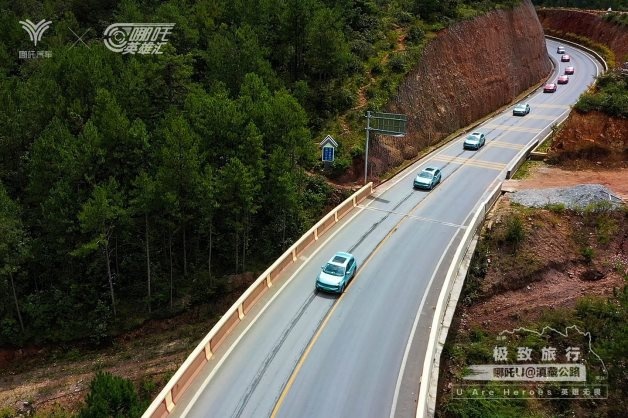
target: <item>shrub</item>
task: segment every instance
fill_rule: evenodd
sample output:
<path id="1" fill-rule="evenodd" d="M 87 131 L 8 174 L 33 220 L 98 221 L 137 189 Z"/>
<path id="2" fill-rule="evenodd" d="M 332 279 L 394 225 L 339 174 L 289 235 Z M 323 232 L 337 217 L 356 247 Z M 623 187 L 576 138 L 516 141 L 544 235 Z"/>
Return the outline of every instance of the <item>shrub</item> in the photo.
<path id="1" fill-rule="evenodd" d="M 406 65 L 404 56 L 399 54 L 395 54 L 390 58 L 389 63 L 390 70 L 397 73 L 402 73 L 405 71 L 405 67 Z"/>
<path id="2" fill-rule="evenodd" d="M 98 372 L 90 384 L 90 391 L 87 397 L 85 405 L 78 414 L 78 418 L 132 417 L 140 417 L 144 409 L 140 402 L 135 389 L 131 381 L 111 374 L 106 372 Z"/>
<path id="3" fill-rule="evenodd" d="M 380 75 L 383 73 L 383 69 L 381 63 L 377 62 L 375 62 L 372 67 L 370 72 L 373 76 Z"/>
<path id="4" fill-rule="evenodd" d="M 408 35 L 406 39 L 406 40 L 411 43 L 416 44 L 420 43 L 424 38 L 425 34 L 424 30 L 418 27 L 412 27 L 409 31 Z"/>
<path id="5" fill-rule="evenodd" d="M 525 236 L 525 232 L 522 220 L 520 216 L 516 215 L 512 215 L 507 219 L 506 224 L 506 233 L 505 240 L 516 248 L 518 247 L 523 240 Z"/>
<path id="6" fill-rule="evenodd" d="M 553 204 L 549 204 L 545 206 L 545 208 L 552 212 L 559 214 L 565 213 L 564 212 L 566 208 L 565 204 L 561 203 L 555 203 Z"/>
<path id="7" fill-rule="evenodd" d="M 589 264 L 591 263 L 594 257 L 595 253 L 593 248 L 589 246 L 581 248 L 581 254 L 583 257 L 586 263 Z"/>

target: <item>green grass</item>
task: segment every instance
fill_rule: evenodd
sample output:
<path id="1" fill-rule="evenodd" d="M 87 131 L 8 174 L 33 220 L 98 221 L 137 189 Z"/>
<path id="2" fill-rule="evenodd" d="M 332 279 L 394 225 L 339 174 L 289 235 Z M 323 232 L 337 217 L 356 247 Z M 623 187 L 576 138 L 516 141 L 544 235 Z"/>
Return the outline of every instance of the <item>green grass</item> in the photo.
<path id="1" fill-rule="evenodd" d="M 532 320 L 524 313 L 511 318 L 520 326 L 539 331 L 547 326 L 562 331 L 575 324 L 582 332 L 591 332 L 595 351 L 603 360 L 608 370 L 609 400 L 601 403 L 575 400 L 516 400 L 454 399 L 449 391 L 439 401 L 438 408 L 439 416 L 450 417 L 550 417 L 589 416 L 594 417 L 623 416 L 628 407 L 628 389 L 625 372 L 628 335 L 628 286 L 624 285 L 613 289 L 611 297 L 583 297 L 577 301 L 574 308 L 553 308 L 535 312 L 539 319 Z M 516 268 L 517 274 L 523 277 L 527 274 L 522 266 L 535 264 L 534 260 L 525 261 L 525 255 L 514 255 L 499 250 L 500 242 L 504 243 L 512 228 L 514 217 L 531 218 L 540 224 L 553 222 L 549 218 L 569 215 L 571 220 L 583 222 L 572 238 L 576 244 L 576 256 L 581 255 L 580 265 L 599 262 L 595 257 L 602 258 L 597 253 L 608 237 L 608 243 L 614 242 L 613 238 L 623 235 L 622 222 L 626 209 L 613 208 L 606 202 L 589 205 L 578 211 L 569 211 L 562 205 L 549 205 L 543 210 L 526 208 L 511 205 L 513 212 L 494 225 L 490 231 L 484 233 L 473 256 L 461 296 L 462 304 L 468 305 L 493 294 L 491 288 L 483 294 L 481 286 L 488 269 L 487 258 L 491 258 L 490 269 L 504 275 Z M 441 371 L 441 379 L 449 373 L 454 377 L 447 381 L 456 384 L 469 383 L 461 380 L 470 364 L 491 363 L 497 334 L 473 324 L 468 331 L 458 327 L 452 328 L 444 347 L 442 359 L 447 359 L 447 368 Z M 548 344 L 548 339 L 530 333 L 517 339 L 517 345 L 531 348 L 537 352 Z M 625 263 L 620 259 L 611 258 L 605 261 L 607 268 L 615 270 L 628 282 L 628 274 Z M 566 346 L 576 346 L 582 342 L 581 336 L 570 332 L 568 337 L 561 341 Z M 600 364 L 587 364 L 588 376 L 601 371 Z M 525 242 L 523 249 L 534 244 Z M 537 263 L 536 269 L 543 267 Z M 506 288 L 498 292 L 503 294 Z"/>
<path id="2" fill-rule="evenodd" d="M 561 214 L 565 212 L 566 208 L 565 204 L 561 203 L 552 203 L 554 204 L 549 204 L 545 206 L 545 209 L 549 210 L 554 213 L 559 214 Z"/>
<path id="3" fill-rule="evenodd" d="M 621 26 L 628 27 L 628 13 L 624 13 L 613 12 L 604 14 L 603 19 L 606 21 L 617 24 Z"/>
<path id="4" fill-rule="evenodd" d="M 539 161 L 526 160 L 517 170 L 511 178 L 515 180 L 519 180 L 527 178 L 531 175 L 532 171 L 542 165 L 543 163 Z"/>
<path id="5" fill-rule="evenodd" d="M 559 131 L 559 129 L 560 129 L 558 125 L 554 124 L 551 128 L 552 129 L 552 133 L 539 145 L 535 151 L 540 152 L 548 152 L 551 147 L 553 140 L 555 136 Z"/>

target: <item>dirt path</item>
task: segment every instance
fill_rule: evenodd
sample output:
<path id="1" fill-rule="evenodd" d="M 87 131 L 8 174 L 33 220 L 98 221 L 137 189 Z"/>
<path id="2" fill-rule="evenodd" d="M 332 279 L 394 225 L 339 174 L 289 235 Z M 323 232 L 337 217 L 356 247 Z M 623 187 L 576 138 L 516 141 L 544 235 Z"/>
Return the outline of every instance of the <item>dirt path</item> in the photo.
<path id="1" fill-rule="evenodd" d="M 544 188 L 570 186 L 581 184 L 600 184 L 605 186 L 625 201 L 628 201 L 628 169 L 622 168 L 611 170 L 587 170 L 579 171 L 565 170 L 558 168 L 543 165 L 531 172 L 530 176 L 522 180 L 509 180 L 504 183 L 504 187 L 515 190 L 538 188 Z"/>

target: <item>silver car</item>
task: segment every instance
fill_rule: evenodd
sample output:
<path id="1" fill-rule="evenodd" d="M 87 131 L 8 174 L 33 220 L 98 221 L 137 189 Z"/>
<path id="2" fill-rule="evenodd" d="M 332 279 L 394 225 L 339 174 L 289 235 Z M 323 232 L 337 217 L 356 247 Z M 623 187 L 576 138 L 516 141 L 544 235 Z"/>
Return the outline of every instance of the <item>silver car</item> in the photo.
<path id="1" fill-rule="evenodd" d="M 530 105 L 526 103 L 521 103 L 516 105 L 513 109 L 513 115 L 516 116 L 523 116 L 527 115 L 530 111 Z"/>
<path id="2" fill-rule="evenodd" d="M 478 132 L 473 132 L 466 137 L 463 144 L 463 149 L 472 149 L 479 150 L 485 143 L 485 134 Z"/>
<path id="3" fill-rule="evenodd" d="M 435 167 L 425 167 L 415 178 L 413 184 L 413 188 L 429 189 L 433 189 L 436 185 L 440 183 L 442 175 L 440 169 Z"/>

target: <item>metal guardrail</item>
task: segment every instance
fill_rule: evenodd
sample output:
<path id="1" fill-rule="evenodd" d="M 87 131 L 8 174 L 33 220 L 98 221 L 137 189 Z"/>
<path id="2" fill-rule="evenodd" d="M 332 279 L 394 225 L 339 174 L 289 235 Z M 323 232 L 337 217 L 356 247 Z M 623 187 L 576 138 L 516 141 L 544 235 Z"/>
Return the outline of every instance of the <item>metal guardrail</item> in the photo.
<path id="1" fill-rule="evenodd" d="M 608 65 L 602 56 L 594 50 L 584 46 L 572 41 L 557 37 L 548 35 L 545 35 L 545 37 L 563 43 L 573 46 L 586 51 L 595 57 L 602 64 L 604 68 L 604 72 L 608 71 Z"/>
<path id="2" fill-rule="evenodd" d="M 316 241 L 363 200 L 372 194 L 372 181 L 363 187 L 327 214 L 300 238 L 264 272 L 255 281 L 239 298 L 214 326 L 189 356 L 144 413 L 142 418 L 163 418 L 169 416 L 179 400 L 192 381 L 213 355 L 216 349 L 224 342 L 225 338 L 243 319 L 260 298 L 271 286 L 285 268 L 298 261 L 298 257 L 308 246 Z"/>

